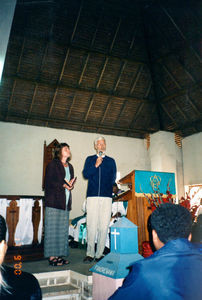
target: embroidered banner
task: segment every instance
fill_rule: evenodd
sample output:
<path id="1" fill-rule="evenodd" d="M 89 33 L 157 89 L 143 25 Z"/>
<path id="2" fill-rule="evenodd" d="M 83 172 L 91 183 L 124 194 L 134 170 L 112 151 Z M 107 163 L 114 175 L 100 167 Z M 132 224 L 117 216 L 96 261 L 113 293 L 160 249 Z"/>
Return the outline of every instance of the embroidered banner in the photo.
<path id="1" fill-rule="evenodd" d="M 169 187 L 170 194 L 174 195 L 176 194 L 175 181 L 175 174 L 173 173 L 162 172 L 148 171 L 135 170 L 135 194 L 139 196 L 144 193 L 147 194 L 155 193 L 155 191 L 158 191 L 164 195 L 166 195 L 166 192 Z"/>

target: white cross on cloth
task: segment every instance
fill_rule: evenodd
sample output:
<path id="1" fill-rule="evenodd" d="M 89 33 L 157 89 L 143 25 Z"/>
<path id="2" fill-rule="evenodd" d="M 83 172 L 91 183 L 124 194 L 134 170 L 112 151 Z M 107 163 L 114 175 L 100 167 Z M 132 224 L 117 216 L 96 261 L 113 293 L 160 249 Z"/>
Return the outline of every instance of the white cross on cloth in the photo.
<path id="1" fill-rule="evenodd" d="M 115 228 L 113 232 L 110 233 L 113 235 L 114 235 L 115 249 L 116 251 L 116 236 L 121 234 L 119 233 L 121 232 L 117 232 Z"/>

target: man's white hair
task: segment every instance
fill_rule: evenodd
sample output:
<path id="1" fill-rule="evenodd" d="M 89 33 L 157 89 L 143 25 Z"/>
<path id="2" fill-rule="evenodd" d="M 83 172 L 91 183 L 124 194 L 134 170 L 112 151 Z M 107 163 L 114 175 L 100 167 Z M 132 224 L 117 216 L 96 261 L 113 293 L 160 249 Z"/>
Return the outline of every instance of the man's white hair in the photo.
<path id="1" fill-rule="evenodd" d="M 104 140 L 105 144 L 106 142 L 106 141 L 104 137 L 102 136 L 97 137 L 94 141 L 94 145 L 96 145 L 99 140 Z"/>

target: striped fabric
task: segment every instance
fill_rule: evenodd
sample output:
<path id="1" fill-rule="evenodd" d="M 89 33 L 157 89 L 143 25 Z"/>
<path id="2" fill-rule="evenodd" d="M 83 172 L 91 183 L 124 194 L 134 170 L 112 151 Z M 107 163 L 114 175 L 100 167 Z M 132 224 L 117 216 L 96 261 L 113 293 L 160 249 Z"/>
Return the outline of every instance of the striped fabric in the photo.
<path id="1" fill-rule="evenodd" d="M 69 254 L 68 238 L 69 224 L 69 211 L 65 210 L 62 210 L 49 207 L 46 207 L 45 212 L 45 228 L 44 249 L 44 255 L 45 257 L 56 256 L 68 256 Z"/>

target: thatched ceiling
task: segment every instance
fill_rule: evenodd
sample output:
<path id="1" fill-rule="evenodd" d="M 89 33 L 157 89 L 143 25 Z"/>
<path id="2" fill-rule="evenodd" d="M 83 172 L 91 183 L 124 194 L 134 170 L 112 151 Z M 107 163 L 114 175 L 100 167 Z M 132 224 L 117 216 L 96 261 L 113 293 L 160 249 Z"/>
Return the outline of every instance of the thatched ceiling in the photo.
<path id="1" fill-rule="evenodd" d="M 200 1 L 196 0 L 164 0 L 160 1 L 150 0 L 68 0 L 64 1 L 56 0 L 18 0 L 13 21 L 6 58 L 0 93 L 0 121 L 75 130 L 132 137 L 143 138 L 148 134 L 161 130 L 176 132 L 183 137 L 202 131 L 202 111 L 201 88 L 202 84 L 201 59 L 201 43 L 202 21 Z"/>

